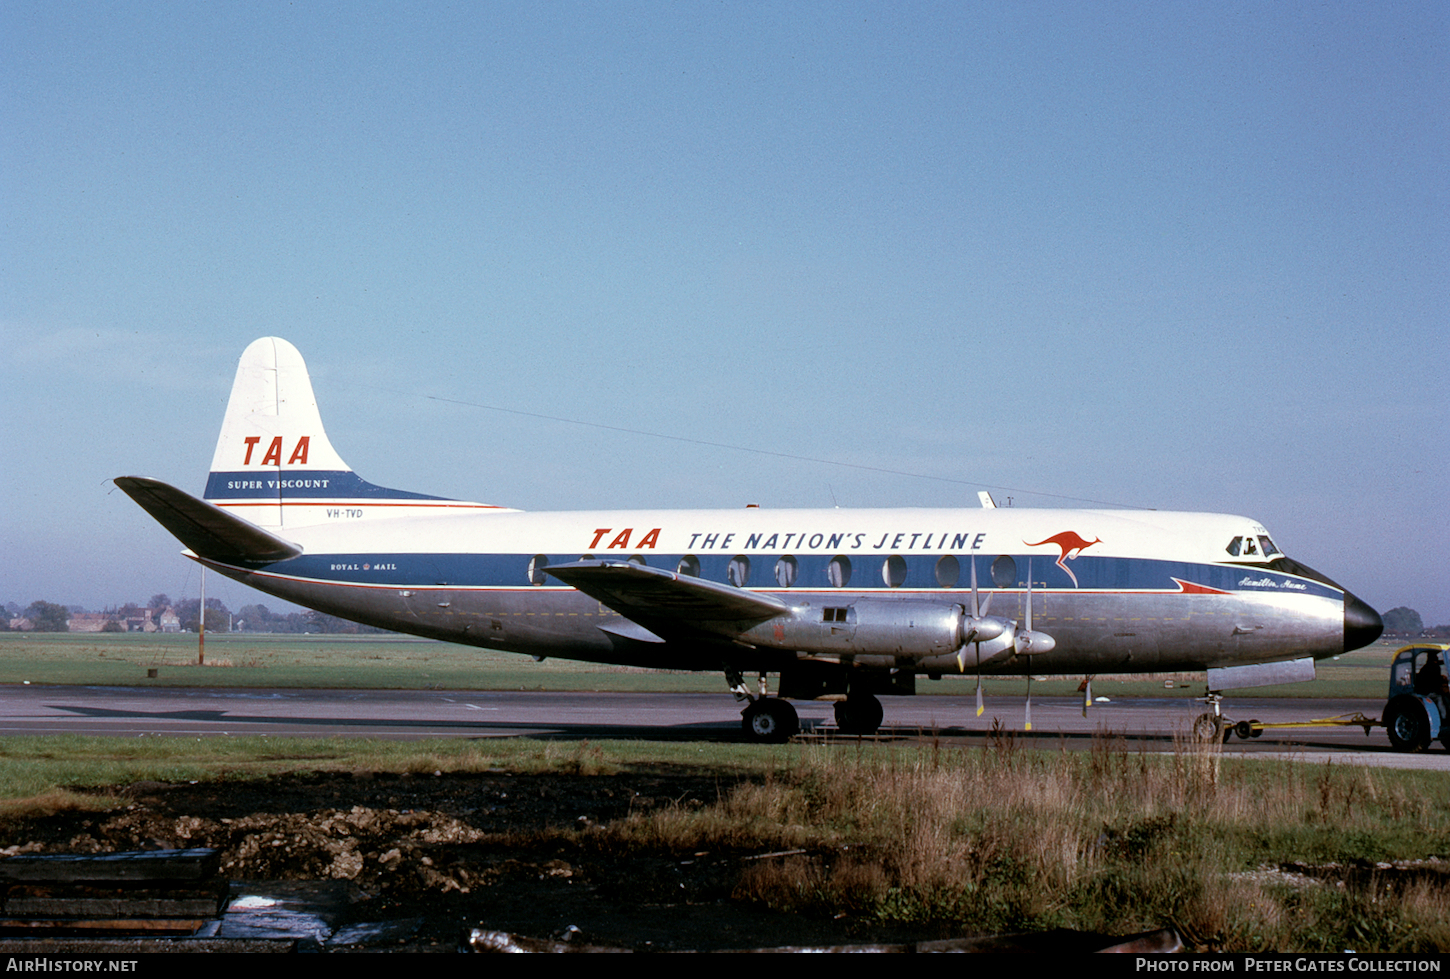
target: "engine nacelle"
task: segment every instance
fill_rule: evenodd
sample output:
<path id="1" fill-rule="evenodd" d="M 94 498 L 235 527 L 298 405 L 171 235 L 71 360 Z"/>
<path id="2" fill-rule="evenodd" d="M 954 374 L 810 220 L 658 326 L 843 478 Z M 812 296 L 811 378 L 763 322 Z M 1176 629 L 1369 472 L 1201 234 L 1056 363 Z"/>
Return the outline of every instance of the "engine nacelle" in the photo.
<path id="1" fill-rule="evenodd" d="M 1013 656 L 1048 653 L 1056 646 L 1052 636 L 1020 628 L 1016 622 L 990 616 L 972 618 L 961 604 L 909 599 L 893 600 L 860 599 L 843 605 L 797 606 L 789 614 L 767 621 L 739 635 L 740 640 L 756 645 L 817 655 L 903 657 L 922 659 L 952 655 L 966 647 L 973 654 L 967 658 L 984 664 Z"/>
<path id="2" fill-rule="evenodd" d="M 921 658 L 951 654 L 961 647 L 966 638 L 964 630 L 965 612 L 963 605 L 929 601 L 860 599 L 840 605 L 794 607 L 791 614 L 765 622 L 742 634 L 740 638 L 754 644 L 815 654 L 882 655 Z"/>

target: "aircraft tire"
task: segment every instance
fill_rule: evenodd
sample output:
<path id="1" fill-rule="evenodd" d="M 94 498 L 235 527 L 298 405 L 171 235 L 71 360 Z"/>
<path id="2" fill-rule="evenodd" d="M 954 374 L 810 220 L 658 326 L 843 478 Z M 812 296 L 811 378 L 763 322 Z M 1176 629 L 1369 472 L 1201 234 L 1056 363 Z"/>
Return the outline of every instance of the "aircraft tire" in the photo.
<path id="1" fill-rule="evenodd" d="M 1224 743 L 1232 731 L 1232 727 L 1224 724 L 1221 719 L 1210 712 L 1205 712 L 1197 717 L 1193 726 L 1193 733 L 1195 740 L 1204 743 Z"/>
<path id="2" fill-rule="evenodd" d="M 1251 721 L 1238 721 L 1233 727 L 1234 734 L 1242 740 L 1247 740 L 1257 736 Z"/>
<path id="3" fill-rule="evenodd" d="M 763 698 L 753 702 L 742 714 L 742 726 L 749 740 L 759 743 L 784 743 L 800 731 L 798 713 L 789 702 L 778 698 Z"/>
<path id="4" fill-rule="evenodd" d="M 1424 704 L 1415 697 L 1403 694 L 1390 701 L 1385 710 L 1383 720 L 1392 746 L 1395 750 L 1405 752 L 1420 752 L 1430 745 L 1430 727 Z"/>
<path id="5" fill-rule="evenodd" d="M 846 701 L 836 703 L 834 710 L 837 726 L 841 733 L 851 735 L 868 735 L 875 734 L 879 728 L 884 717 L 884 712 L 879 700 L 874 696 L 848 697 Z"/>

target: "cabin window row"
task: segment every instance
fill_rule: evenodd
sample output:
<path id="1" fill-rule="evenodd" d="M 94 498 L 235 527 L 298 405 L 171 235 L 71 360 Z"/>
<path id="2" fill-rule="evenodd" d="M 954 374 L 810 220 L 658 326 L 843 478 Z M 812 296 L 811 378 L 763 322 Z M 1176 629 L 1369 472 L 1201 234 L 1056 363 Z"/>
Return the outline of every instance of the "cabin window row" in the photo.
<path id="1" fill-rule="evenodd" d="M 767 560 L 738 553 L 725 564 L 723 579 L 735 587 L 746 587 L 753 582 L 758 586 L 770 587 L 770 581 L 761 575 L 761 565 L 769 567 Z M 951 588 L 970 584 L 970 578 L 963 580 L 962 564 L 955 556 L 947 555 L 938 559 L 932 569 L 935 587 Z M 824 569 L 824 585 L 837 588 L 848 587 L 857 568 L 849 557 L 838 554 L 827 562 Z M 899 555 L 891 555 L 880 563 L 881 582 L 891 588 L 904 587 L 908 582 L 910 570 L 907 560 Z M 1002 554 L 993 561 L 990 568 L 990 583 L 983 579 L 982 586 L 1011 587 L 1017 583 L 1016 561 L 1010 556 Z M 773 568 L 774 585 L 790 589 L 800 583 L 801 562 L 791 554 L 776 559 Z M 543 569 L 551 563 L 548 555 L 538 554 L 529 561 L 526 578 L 532 585 L 544 585 L 549 577 Z M 702 578 L 700 559 L 688 553 L 680 559 L 674 569 L 679 575 Z M 631 563 L 647 565 L 644 555 L 636 554 L 627 558 Z M 875 563 L 857 559 L 863 570 Z M 594 560 L 594 554 L 583 554 L 579 560 Z M 934 582 L 912 582 L 929 586 Z"/>

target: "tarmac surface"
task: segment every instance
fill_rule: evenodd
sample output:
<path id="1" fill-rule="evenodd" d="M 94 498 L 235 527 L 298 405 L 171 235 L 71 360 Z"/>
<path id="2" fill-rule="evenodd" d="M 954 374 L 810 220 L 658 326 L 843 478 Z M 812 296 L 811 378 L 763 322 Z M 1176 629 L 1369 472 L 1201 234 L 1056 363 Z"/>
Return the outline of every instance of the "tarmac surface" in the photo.
<path id="1" fill-rule="evenodd" d="M 411 739 L 442 737 L 532 737 L 570 739 L 633 739 L 688 742 L 745 740 L 740 723 L 741 707 L 727 694 L 143 688 L 16 685 L 0 688 L 0 735 L 195 736 L 257 735 L 320 737 L 342 736 Z M 1095 733 L 1111 733 L 1139 750 L 1172 751 L 1176 739 L 1188 738 L 1204 704 L 1186 698 L 1135 698 L 1093 705 L 1084 718 L 1081 698 L 1037 697 L 1032 702 L 1032 731 L 1024 730 L 1024 702 L 1015 698 L 990 698 L 980 718 L 970 691 L 961 696 L 882 697 L 886 720 L 877 738 L 977 743 L 1009 733 L 1021 743 L 1073 750 L 1086 748 Z M 1418 755 L 1393 752 L 1382 728 L 1354 725 L 1271 727 L 1251 741 L 1230 737 L 1224 748 L 1229 755 L 1290 755 L 1380 766 L 1450 770 L 1450 754 L 1441 743 Z M 1355 715 L 1377 720 L 1383 701 L 1229 698 L 1222 709 L 1227 719 L 1298 725 L 1324 718 Z M 838 734 L 829 702 L 797 703 L 804 738 L 847 738 Z"/>

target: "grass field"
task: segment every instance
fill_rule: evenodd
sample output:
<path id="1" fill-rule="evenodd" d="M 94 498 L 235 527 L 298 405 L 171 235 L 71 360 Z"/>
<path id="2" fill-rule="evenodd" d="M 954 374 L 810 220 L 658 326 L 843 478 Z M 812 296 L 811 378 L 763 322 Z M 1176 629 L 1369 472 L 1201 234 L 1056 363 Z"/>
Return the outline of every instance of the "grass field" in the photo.
<path id="1" fill-rule="evenodd" d="M 95 789 L 146 779 L 169 782 L 253 778 L 280 771 L 533 772 L 598 775 L 655 769 L 746 776 L 712 805 L 652 809 L 598 825 L 562 824 L 547 833 L 572 850 L 617 858 L 634 852 L 774 854 L 772 859 L 746 862 L 733 897 L 772 910 L 903 923 L 939 923 L 970 932 L 1035 932 L 1061 928 L 1124 934 L 1171 925 L 1198 951 L 1443 951 L 1450 947 L 1450 901 L 1440 868 L 1450 851 L 1450 782 L 1441 775 L 1294 761 L 1224 757 L 1216 746 L 1180 743 L 1170 755 L 1139 753 L 1104 735 L 1086 752 L 1024 750 L 1007 736 L 980 747 L 669 745 L 629 742 L 546 743 L 524 739 L 420 742 L 246 738 L 37 738 L 0 740 L 0 848 L 22 841 L 9 828 L 59 808 L 103 809 L 125 805 L 126 797 Z"/>
<path id="2" fill-rule="evenodd" d="M 719 674 L 655 671 L 554 660 L 539 663 L 526 656 L 399 636 L 208 634 L 205 666 L 198 666 L 196 635 L 0 633 L 0 683 L 150 686 L 404 689 L 725 692 L 725 682 Z M 1253 689 L 1254 696 L 1383 698 L 1388 684 L 1388 664 L 1400 641 L 1384 642 L 1318 664 L 1314 682 Z M 1167 676 L 1097 677 L 1093 694 L 1112 698 L 1138 696 L 1202 696 L 1203 673 Z M 974 677 L 946 677 L 941 682 L 919 681 L 918 693 L 960 695 Z M 1076 692 L 1081 676 L 1034 682 L 1033 692 L 1044 697 Z M 992 679 L 984 682 L 989 695 L 1021 695 L 1026 689 L 1024 679 Z"/>

